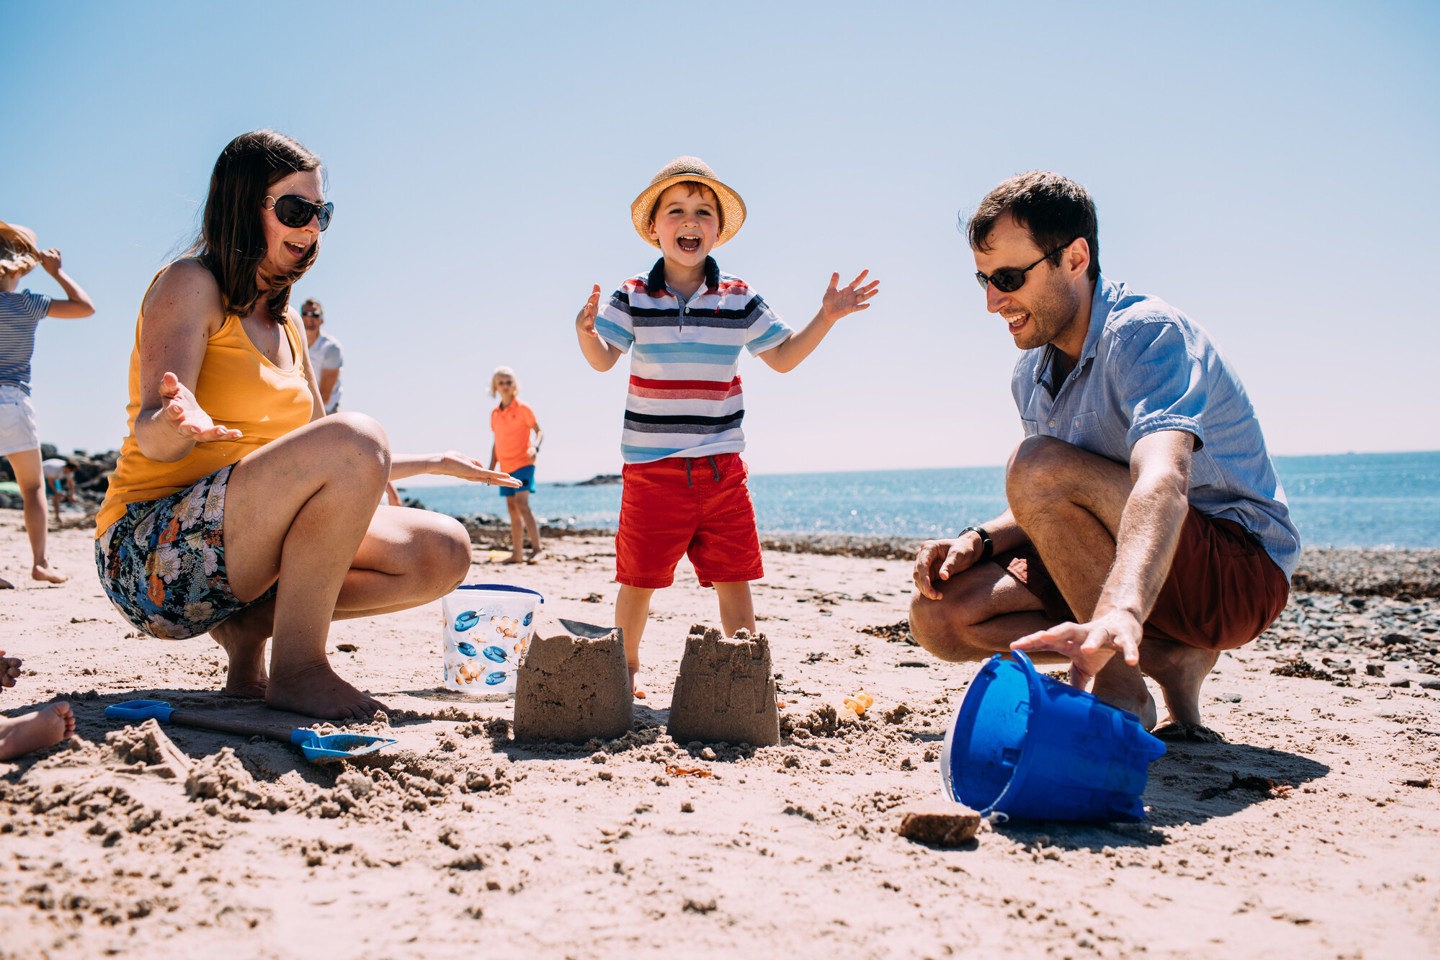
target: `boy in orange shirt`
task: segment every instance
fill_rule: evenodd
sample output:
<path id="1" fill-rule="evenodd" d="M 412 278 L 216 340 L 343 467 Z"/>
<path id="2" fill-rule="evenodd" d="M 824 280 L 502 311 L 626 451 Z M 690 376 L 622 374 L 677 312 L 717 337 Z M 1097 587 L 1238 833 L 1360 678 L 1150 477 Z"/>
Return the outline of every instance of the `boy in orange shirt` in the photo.
<path id="1" fill-rule="evenodd" d="M 498 462 L 503 470 L 522 482 L 521 488 L 503 487 L 500 492 L 506 500 L 511 522 L 512 555 L 503 562 L 517 564 L 525 561 L 524 549 L 524 533 L 528 531 L 532 546 L 530 562 L 534 562 L 542 550 L 537 522 L 528 504 L 528 494 L 534 491 L 535 460 L 543 440 L 543 433 L 531 408 L 518 400 L 519 388 L 518 379 L 510 368 L 502 366 L 493 371 L 490 392 L 491 397 L 499 397 L 500 402 L 491 413 L 491 425 L 494 436 L 490 465 L 493 470 Z"/>

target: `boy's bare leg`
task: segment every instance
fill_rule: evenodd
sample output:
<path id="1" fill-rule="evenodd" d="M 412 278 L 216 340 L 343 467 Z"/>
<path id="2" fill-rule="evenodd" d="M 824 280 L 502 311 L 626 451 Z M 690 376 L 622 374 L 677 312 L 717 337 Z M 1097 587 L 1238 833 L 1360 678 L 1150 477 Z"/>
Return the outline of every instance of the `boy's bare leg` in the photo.
<path id="1" fill-rule="evenodd" d="M 727 637 L 733 637 L 738 630 L 745 629 L 753 636 L 756 631 L 752 597 L 748 581 L 738 581 L 713 584 L 717 594 L 722 630 Z"/>
<path id="2" fill-rule="evenodd" d="M 33 558 L 32 579 L 43 582 L 62 583 L 68 580 L 68 576 L 51 567 L 46 554 L 48 514 L 43 481 L 43 469 L 39 449 L 14 452 L 8 458 L 22 496 L 24 520 Z"/>
<path id="3" fill-rule="evenodd" d="M 0 718 L 0 760 L 9 760 L 33 751 L 46 748 L 73 735 L 75 727 L 75 718 L 67 701 L 58 701 L 35 711 L 13 718 Z"/>
<path id="4" fill-rule="evenodd" d="M 508 564 L 518 564 L 524 562 L 524 528 L 518 500 L 524 494 L 519 493 L 505 498 L 510 520 L 512 554 L 502 562 Z"/>
<path id="5" fill-rule="evenodd" d="M 622 630 L 633 696 L 645 698 L 645 692 L 635 681 L 640 668 L 639 647 L 646 623 L 654 590 L 621 584 L 617 594 L 615 616 L 616 626 Z"/>

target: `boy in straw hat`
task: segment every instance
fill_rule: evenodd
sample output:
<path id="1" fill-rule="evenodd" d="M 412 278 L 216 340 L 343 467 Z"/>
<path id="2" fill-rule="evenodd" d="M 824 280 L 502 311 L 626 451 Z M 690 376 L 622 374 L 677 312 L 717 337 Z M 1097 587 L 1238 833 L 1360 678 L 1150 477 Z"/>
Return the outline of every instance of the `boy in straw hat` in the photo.
<path id="1" fill-rule="evenodd" d="M 33 554 L 32 579 L 58 583 L 68 578 L 50 566 L 46 553 L 47 515 L 40 444 L 33 406 L 30 400 L 30 367 L 36 325 L 43 317 L 82 318 L 95 313 L 90 297 L 64 272 L 59 249 L 39 250 L 35 233 L 25 227 L 0 221 L 0 456 L 7 456 L 23 497 L 25 523 Z M 19 281 L 39 262 L 70 298 L 58 300 L 28 291 L 14 292 Z"/>
<path id="2" fill-rule="evenodd" d="M 789 372 L 810 354 L 840 318 L 868 307 L 879 282 L 864 283 L 868 270 L 841 289 L 834 273 L 817 314 L 799 333 L 792 331 L 742 279 L 721 273 L 709 251 L 736 235 L 747 213 L 742 198 L 697 157 L 680 157 L 665 166 L 630 206 L 635 231 L 663 254 L 648 271 L 629 278 L 601 309 L 598 284 L 575 320 L 581 351 L 594 369 L 608 371 L 626 351 L 632 352 L 622 445 L 624 463 L 622 504 L 616 543 L 618 592 L 615 619 L 623 633 L 633 686 L 639 666 L 639 647 L 654 590 L 671 584 L 678 559 L 687 553 L 703 586 L 715 586 L 725 634 L 756 630 L 749 581 L 764 577 L 753 507 L 746 484 L 747 468 L 739 456 L 745 445 L 740 423 L 744 415 L 738 360 L 742 346 L 779 372 Z"/>

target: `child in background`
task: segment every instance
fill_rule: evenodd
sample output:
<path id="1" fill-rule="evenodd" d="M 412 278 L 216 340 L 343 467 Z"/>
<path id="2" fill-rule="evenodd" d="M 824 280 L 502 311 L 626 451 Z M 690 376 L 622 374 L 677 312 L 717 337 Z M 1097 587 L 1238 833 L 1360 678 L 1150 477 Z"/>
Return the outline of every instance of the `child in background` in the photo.
<path id="1" fill-rule="evenodd" d="M 528 531 L 532 547 L 530 562 L 534 562 L 542 551 L 538 525 L 528 503 L 528 495 L 535 490 L 535 461 L 543 440 L 543 433 L 531 408 L 518 400 L 520 388 L 517 378 L 510 367 L 500 366 L 492 374 L 490 396 L 501 400 L 491 413 L 491 425 L 494 436 L 490 466 L 493 471 L 499 463 L 500 469 L 524 484 L 517 488 L 503 487 L 499 489 L 508 509 L 511 525 L 512 555 L 503 562 L 516 564 L 525 562 L 524 534 Z"/>
<path id="2" fill-rule="evenodd" d="M 44 317 L 75 319 L 90 317 L 96 309 L 87 294 L 64 272 L 59 249 L 40 250 L 35 233 L 27 227 L 0 221 L 0 455 L 8 458 L 22 496 L 26 529 L 32 552 L 32 580 L 62 584 L 69 577 L 51 566 L 47 553 L 47 517 L 41 448 L 34 410 L 30 397 L 31 362 L 36 324 Z M 66 293 L 64 300 L 16 289 L 20 280 L 39 263 Z"/>
<path id="3" fill-rule="evenodd" d="M 604 372 L 631 350 L 630 378 L 621 448 L 624 461 L 622 503 L 616 542 L 618 592 L 614 619 L 623 632 L 632 685 L 638 697 L 639 647 L 654 589 L 669 586 L 681 555 L 688 555 L 703 586 L 715 586 L 723 631 L 732 637 L 738 629 L 756 630 L 748 581 L 763 578 L 758 533 L 743 460 L 743 404 L 737 366 L 742 346 L 779 372 L 788 372 L 808 356 L 840 318 L 868 307 L 879 282 L 864 283 L 868 270 L 842 289 L 834 273 L 816 316 L 798 333 L 793 332 L 742 279 L 722 274 L 709 252 L 737 233 L 747 213 L 742 199 L 697 158 L 681 156 L 661 170 L 631 205 L 633 227 L 663 255 L 649 270 L 626 281 L 601 310 L 598 284 L 575 320 L 580 347 L 591 367 Z"/>
<path id="4" fill-rule="evenodd" d="M 52 503 L 57 527 L 61 522 L 60 506 L 62 502 L 77 503 L 78 498 L 75 480 L 76 466 L 71 462 L 63 458 L 56 457 L 47 459 L 41 463 L 46 487 Z"/>
<path id="5" fill-rule="evenodd" d="M 75 720 L 68 702 L 58 701 L 37 710 L 14 718 L 0 717 L 0 761 L 7 761 L 33 751 L 46 748 L 74 734 Z M 0 689 L 14 686 L 21 673 L 22 660 L 5 656 L 0 649 Z"/>

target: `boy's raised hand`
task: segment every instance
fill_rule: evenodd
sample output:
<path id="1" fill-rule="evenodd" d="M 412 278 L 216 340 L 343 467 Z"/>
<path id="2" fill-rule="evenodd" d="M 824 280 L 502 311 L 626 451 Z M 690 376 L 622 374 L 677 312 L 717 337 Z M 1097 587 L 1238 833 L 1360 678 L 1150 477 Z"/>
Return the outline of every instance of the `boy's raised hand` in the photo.
<path id="1" fill-rule="evenodd" d="M 595 328 L 595 321 L 598 311 L 598 302 L 601 295 L 601 287 L 596 283 L 593 287 L 592 293 L 578 314 L 576 320 L 577 332 L 598 338 Z"/>
<path id="2" fill-rule="evenodd" d="M 824 319 L 832 323 L 849 314 L 869 308 L 868 302 L 878 291 L 879 281 L 873 281 L 867 284 L 863 283 L 868 274 L 867 268 L 844 288 L 838 288 L 839 273 L 834 273 L 822 300 L 821 314 Z"/>
<path id="3" fill-rule="evenodd" d="M 165 372 L 158 392 L 163 404 L 155 416 L 185 439 L 194 442 L 208 442 L 238 439 L 243 435 L 240 431 L 217 425 L 198 403 L 192 392 L 171 372 Z"/>

